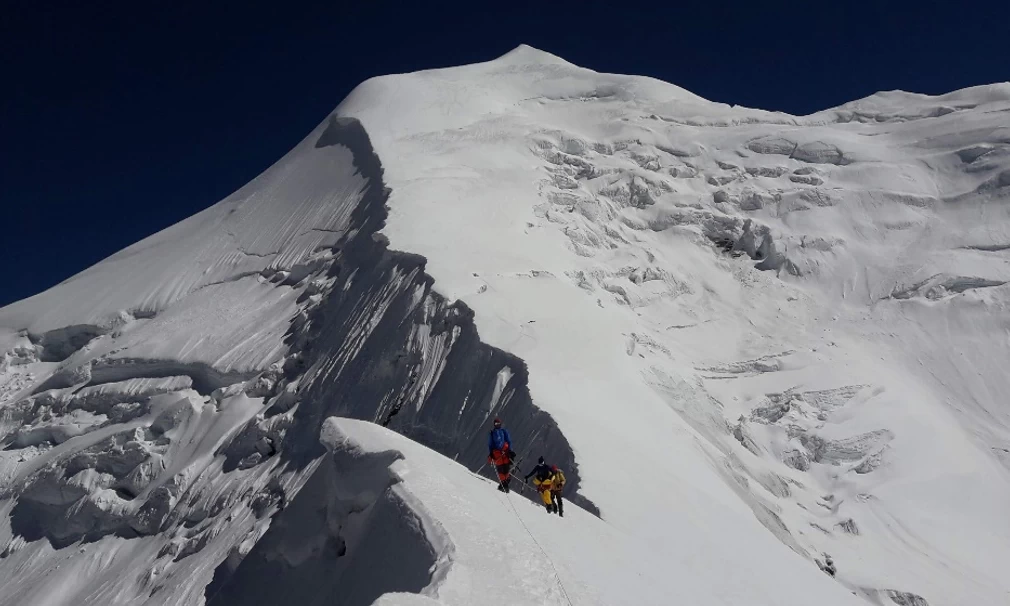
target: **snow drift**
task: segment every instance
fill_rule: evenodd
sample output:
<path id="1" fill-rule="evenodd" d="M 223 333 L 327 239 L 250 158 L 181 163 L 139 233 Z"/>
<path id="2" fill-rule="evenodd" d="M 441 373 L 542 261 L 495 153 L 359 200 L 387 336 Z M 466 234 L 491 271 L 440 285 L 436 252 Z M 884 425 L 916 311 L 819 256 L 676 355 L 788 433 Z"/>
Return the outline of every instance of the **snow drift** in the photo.
<path id="1" fill-rule="evenodd" d="M 1010 236 L 1010 83 L 979 87 L 936 97 L 892 91 L 804 117 L 726 106 L 653 79 L 597 73 L 525 46 L 489 63 L 371 79 L 360 86 L 297 147 L 250 184 L 211 208 L 140 242 L 42 294 L 0 310 L 0 462 L 2 603 L 249 604 L 287 597 L 309 603 L 466 604 L 491 597 L 503 604 L 662 604 L 674 599 L 699 604 L 1001 604 L 1010 591 L 999 565 L 1009 557 L 1010 410 L 1004 405 Z M 549 518 L 520 495 L 503 496 L 473 474 L 482 467 L 489 418 L 502 415 L 526 461 L 542 454 L 569 475 L 570 516 Z M 818 569 L 828 553 L 839 569 L 834 580 Z"/>

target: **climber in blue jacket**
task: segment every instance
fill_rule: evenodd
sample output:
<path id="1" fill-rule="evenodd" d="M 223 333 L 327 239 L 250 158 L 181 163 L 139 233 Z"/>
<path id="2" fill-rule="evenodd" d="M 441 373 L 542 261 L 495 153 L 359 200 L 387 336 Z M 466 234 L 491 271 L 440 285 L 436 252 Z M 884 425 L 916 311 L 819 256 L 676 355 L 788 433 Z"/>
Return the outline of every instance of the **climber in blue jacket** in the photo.
<path id="1" fill-rule="evenodd" d="M 500 491 L 508 493 L 510 480 L 512 463 L 515 457 L 515 453 L 511 447 L 511 438 L 507 429 L 503 428 L 500 418 L 494 418 L 493 429 L 489 432 L 488 441 L 488 447 L 489 451 L 488 462 L 494 466 L 498 475 Z"/>

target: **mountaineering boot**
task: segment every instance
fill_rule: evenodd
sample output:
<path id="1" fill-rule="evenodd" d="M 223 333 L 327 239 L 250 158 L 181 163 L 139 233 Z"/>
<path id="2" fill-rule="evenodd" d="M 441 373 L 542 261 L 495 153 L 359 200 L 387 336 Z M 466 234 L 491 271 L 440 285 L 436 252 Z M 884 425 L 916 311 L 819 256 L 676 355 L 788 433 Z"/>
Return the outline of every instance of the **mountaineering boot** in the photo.
<path id="1" fill-rule="evenodd" d="M 497 490 L 501 492 L 506 492 L 506 489 L 504 485 L 500 483 L 498 484 Z"/>
<path id="2" fill-rule="evenodd" d="M 506 479 L 503 483 L 504 491 L 506 494 L 510 492 L 510 488 L 509 483 L 510 485 L 510 479 Z"/>

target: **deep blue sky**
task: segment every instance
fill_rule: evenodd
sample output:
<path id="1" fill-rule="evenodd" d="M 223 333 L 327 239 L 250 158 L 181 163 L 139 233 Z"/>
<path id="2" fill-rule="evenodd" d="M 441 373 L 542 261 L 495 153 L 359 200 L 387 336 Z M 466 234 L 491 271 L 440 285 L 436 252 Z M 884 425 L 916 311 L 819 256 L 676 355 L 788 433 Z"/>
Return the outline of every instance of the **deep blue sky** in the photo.
<path id="1" fill-rule="evenodd" d="M 488 60 L 525 42 L 595 70 L 655 76 L 713 100 L 805 114 L 888 88 L 936 93 L 1010 78 L 1010 48 L 1006 44 L 1010 2 L 795 2 L 779 4 L 741 0 L 678 2 L 570 2 L 469 2 L 450 10 L 448 2 L 351 2 L 134 0 L 130 3 L 11 0 L 0 9 L 0 214 L 0 305 L 34 294 L 140 239 L 213 204 L 255 176 L 299 141 L 358 83 L 369 76 Z"/>

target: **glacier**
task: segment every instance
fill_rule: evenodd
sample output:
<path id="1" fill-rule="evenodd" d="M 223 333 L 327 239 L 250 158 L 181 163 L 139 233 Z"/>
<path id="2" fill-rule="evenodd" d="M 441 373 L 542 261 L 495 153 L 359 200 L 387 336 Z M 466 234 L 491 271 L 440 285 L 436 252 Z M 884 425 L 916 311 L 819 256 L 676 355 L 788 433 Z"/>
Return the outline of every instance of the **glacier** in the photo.
<path id="1" fill-rule="evenodd" d="M 1010 558 L 1010 407 L 1005 406 L 1010 264 L 1010 82 L 932 96 L 893 90 L 804 117 L 725 105 L 651 78 L 596 73 L 529 46 L 486 63 L 375 78 L 360 85 L 296 147 L 252 182 L 221 202 L 104 260 L 43 293 L 0 309 L 0 576 L 0 604 L 230 604 L 235 603 L 470 604 L 491 599 L 504 604 L 998 604 L 1010 597 L 1001 564 Z M 550 518 L 521 494 L 501 495 L 486 478 L 484 441 L 491 417 L 503 417 L 527 466 L 541 454 L 566 470 L 571 514 Z M 818 568 L 829 554 L 838 570 L 832 578 Z"/>

